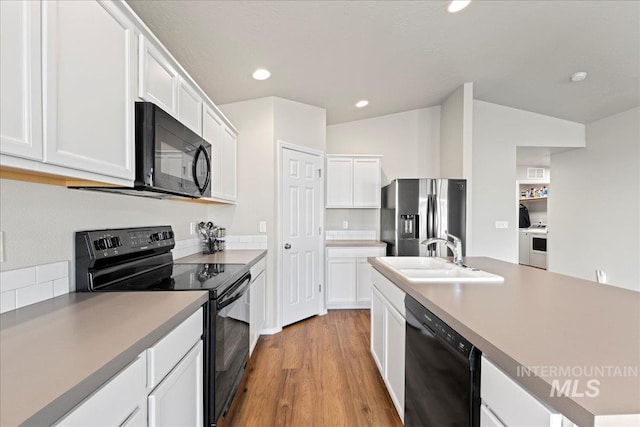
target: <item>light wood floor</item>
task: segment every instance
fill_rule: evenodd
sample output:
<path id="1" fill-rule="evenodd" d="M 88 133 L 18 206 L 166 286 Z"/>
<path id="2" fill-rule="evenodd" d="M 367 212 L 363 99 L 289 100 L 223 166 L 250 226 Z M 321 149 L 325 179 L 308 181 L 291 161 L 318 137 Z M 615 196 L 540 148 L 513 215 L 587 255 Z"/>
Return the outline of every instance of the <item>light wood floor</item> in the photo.
<path id="1" fill-rule="evenodd" d="M 245 377 L 225 419 L 220 425 L 225 427 L 272 426 L 403 426 L 398 416 L 370 353 L 370 322 L 368 310 L 335 310 L 324 316 L 318 316 L 287 327 L 279 334 L 261 337 L 248 364 Z"/>

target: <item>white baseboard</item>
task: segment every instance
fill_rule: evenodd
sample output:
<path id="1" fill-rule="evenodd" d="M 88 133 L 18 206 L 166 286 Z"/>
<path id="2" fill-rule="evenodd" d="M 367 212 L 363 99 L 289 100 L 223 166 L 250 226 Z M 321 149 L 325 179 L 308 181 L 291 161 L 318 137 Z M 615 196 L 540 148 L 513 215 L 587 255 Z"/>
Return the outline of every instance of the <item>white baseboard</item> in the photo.
<path id="1" fill-rule="evenodd" d="M 281 327 L 278 327 L 274 328 L 270 328 L 262 329 L 261 334 L 262 335 L 273 335 L 278 333 L 282 331 L 282 329 Z"/>

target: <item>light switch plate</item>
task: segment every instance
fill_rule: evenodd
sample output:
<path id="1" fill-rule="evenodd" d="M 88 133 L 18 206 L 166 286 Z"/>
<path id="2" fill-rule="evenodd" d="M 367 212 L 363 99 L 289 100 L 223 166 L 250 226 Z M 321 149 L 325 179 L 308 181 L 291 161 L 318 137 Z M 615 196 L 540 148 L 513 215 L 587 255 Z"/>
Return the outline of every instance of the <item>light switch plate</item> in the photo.
<path id="1" fill-rule="evenodd" d="M 508 221 L 496 221 L 495 224 L 495 228 L 498 229 L 507 229 L 508 227 Z"/>
<path id="2" fill-rule="evenodd" d="M 348 221 L 343 221 L 343 229 L 348 229 Z"/>
<path id="3" fill-rule="evenodd" d="M 259 230 L 261 233 L 265 233 L 266 231 L 266 221 L 260 221 L 259 224 Z"/>

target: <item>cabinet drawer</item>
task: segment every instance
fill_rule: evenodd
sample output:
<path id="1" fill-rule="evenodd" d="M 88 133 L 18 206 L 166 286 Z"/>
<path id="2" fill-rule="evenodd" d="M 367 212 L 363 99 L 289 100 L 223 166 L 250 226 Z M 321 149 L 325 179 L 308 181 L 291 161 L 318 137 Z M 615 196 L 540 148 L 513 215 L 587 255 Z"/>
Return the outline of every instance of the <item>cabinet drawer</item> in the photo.
<path id="1" fill-rule="evenodd" d="M 560 426 L 562 422 L 562 415 L 554 412 L 529 393 L 487 359 L 482 356 L 481 375 L 481 398 L 491 410 L 507 427 L 514 426 Z"/>
<path id="2" fill-rule="evenodd" d="M 369 247 L 331 247 L 327 248 L 327 258 L 358 258 L 375 257 L 384 256 L 386 253 L 386 248 L 381 246 L 373 246 Z"/>
<path id="3" fill-rule="evenodd" d="M 376 270 L 372 268 L 371 275 L 372 283 L 393 307 L 401 314 L 403 318 L 406 318 L 406 312 L 404 304 L 405 292 L 398 287 Z"/>
<path id="4" fill-rule="evenodd" d="M 480 427 L 505 427 L 487 407 L 481 404 L 480 411 Z"/>
<path id="5" fill-rule="evenodd" d="M 135 413 L 145 409 L 139 406 L 146 393 L 145 383 L 146 373 L 146 360 L 143 353 L 134 362 L 124 369 L 72 411 L 55 426 L 65 427 L 74 426 L 83 427 L 90 425 L 95 427 L 106 426 L 118 426 L 135 417 Z"/>
<path id="6" fill-rule="evenodd" d="M 147 388 L 154 388 L 171 370 L 193 346 L 196 342 L 200 340 L 203 332 L 203 310 L 200 309 L 181 324 L 152 347 L 147 350 Z"/>

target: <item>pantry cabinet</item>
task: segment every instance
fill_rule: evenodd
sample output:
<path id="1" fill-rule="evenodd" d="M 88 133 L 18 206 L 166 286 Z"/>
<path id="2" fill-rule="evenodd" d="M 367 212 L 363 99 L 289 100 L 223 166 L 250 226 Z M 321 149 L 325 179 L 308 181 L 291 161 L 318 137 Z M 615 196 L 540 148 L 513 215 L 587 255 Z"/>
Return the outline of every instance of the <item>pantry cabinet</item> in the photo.
<path id="1" fill-rule="evenodd" d="M 326 253 L 327 309 L 369 308 L 371 299 L 371 266 L 367 261 L 367 257 L 385 256 L 386 250 L 385 246 L 373 245 L 362 247 L 327 247 Z"/>
<path id="2" fill-rule="evenodd" d="M 41 91 L 41 63 L 40 48 L 41 3 L 33 1 L 0 1 L 0 94 L 0 152 L 29 159 L 42 160 L 42 142 Z"/>
<path id="3" fill-rule="evenodd" d="M 134 78 L 135 54 L 134 23 L 112 2 L 85 1 L 81 2 L 42 2 L 43 14 L 43 25 L 42 29 L 44 73 L 43 95 L 44 127 L 44 162 L 63 167 L 87 171 L 132 180 L 134 176 Z"/>
<path id="4" fill-rule="evenodd" d="M 399 416 L 403 421 L 404 417 L 405 360 L 405 316 L 404 301 L 405 293 L 398 287 L 375 270 L 371 272 L 372 284 L 371 307 L 371 352 Z"/>
<path id="5" fill-rule="evenodd" d="M 326 155 L 327 164 L 326 171 L 326 208 L 379 208 L 381 192 L 381 156 L 350 156 Z"/>

